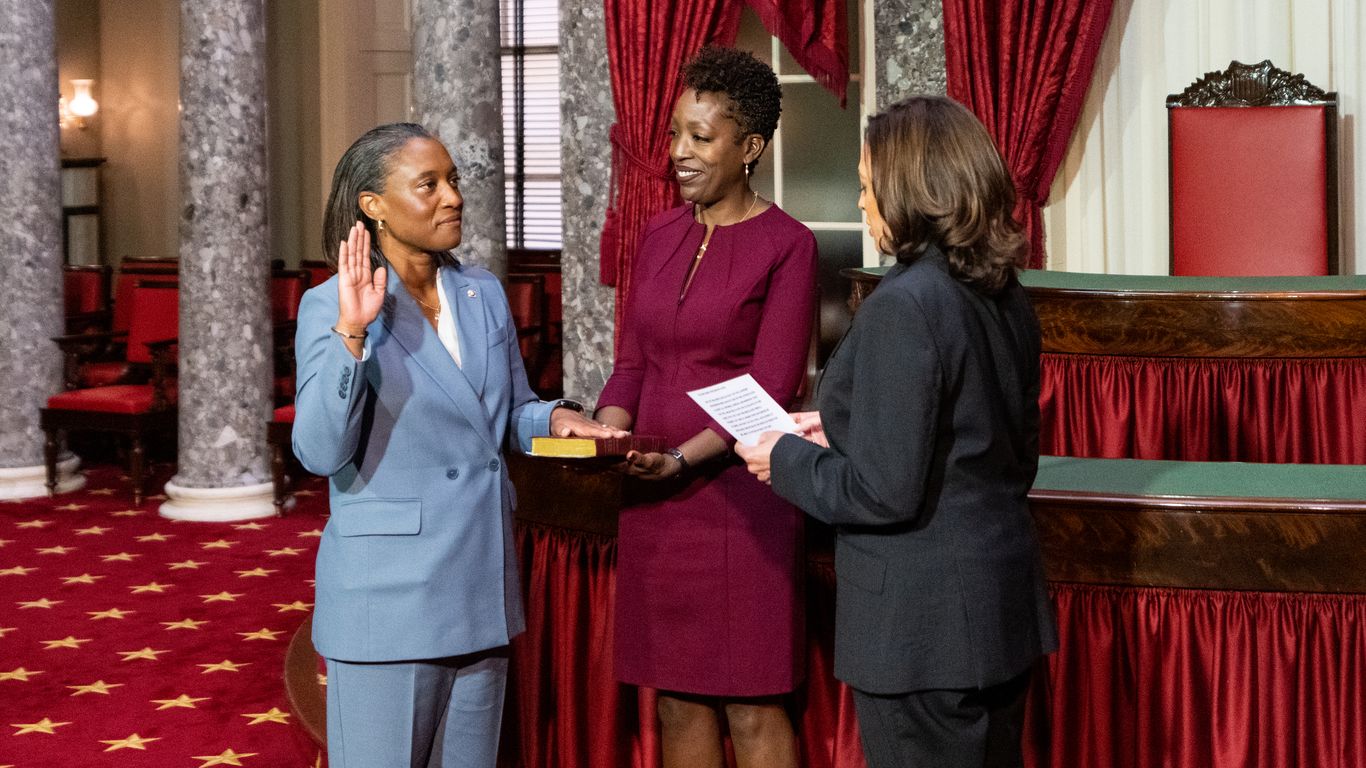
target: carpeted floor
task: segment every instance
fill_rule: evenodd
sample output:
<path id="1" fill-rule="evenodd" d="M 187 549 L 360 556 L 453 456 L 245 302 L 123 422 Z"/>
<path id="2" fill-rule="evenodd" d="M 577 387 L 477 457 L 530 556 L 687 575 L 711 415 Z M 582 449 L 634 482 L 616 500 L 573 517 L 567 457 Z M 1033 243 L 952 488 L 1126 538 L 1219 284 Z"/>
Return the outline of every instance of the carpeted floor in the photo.
<path id="1" fill-rule="evenodd" d="M 282 678 L 286 645 L 312 606 L 314 553 L 325 518 L 325 488 L 319 478 L 304 479 L 297 506 L 284 517 L 234 524 L 172 522 L 156 516 L 160 497 L 133 509 L 127 483 L 113 467 L 89 469 L 86 489 L 54 498 L 0 503 L 0 768 L 161 768 L 227 766 L 294 768 L 323 765 L 325 760 L 289 710 Z"/>

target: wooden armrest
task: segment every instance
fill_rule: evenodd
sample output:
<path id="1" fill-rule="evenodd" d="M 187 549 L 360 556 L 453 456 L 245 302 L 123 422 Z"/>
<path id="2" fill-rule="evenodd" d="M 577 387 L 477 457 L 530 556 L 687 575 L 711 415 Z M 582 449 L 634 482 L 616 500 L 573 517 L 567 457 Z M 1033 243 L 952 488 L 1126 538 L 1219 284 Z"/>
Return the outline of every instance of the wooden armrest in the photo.
<path id="1" fill-rule="evenodd" d="M 75 334 L 66 334 L 59 336 L 51 337 L 51 340 L 64 350 L 77 345 L 88 345 L 98 342 L 106 342 L 118 339 L 126 339 L 127 331 L 104 331 L 98 332 Z"/>

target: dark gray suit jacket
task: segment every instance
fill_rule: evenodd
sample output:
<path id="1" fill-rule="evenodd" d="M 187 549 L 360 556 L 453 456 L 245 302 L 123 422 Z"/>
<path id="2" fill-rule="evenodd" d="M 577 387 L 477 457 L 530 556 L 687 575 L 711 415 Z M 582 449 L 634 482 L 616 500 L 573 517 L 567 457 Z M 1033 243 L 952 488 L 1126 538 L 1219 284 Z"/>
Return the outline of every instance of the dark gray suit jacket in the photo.
<path id="1" fill-rule="evenodd" d="M 1038 404 L 1040 338 L 1037 320 L 1022 288 L 1014 281 L 997 297 L 984 297 L 951 277 L 943 254 L 932 247 L 911 266 L 895 266 L 863 304 L 846 336 L 830 357 L 817 388 L 817 400 L 830 446 L 827 450 L 793 435 L 780 438 L 772 454 L 772 486 L 779 494 L 836 528 L 837 609 L 835 663 L 836 677 L 865 692 L 889 694 L 921 690 L 984 687 L 1009 680 L 1056 647 L 1056 627 L 1046 591 L 1036 535 L 1025 499 L 1037 467 Z"/>

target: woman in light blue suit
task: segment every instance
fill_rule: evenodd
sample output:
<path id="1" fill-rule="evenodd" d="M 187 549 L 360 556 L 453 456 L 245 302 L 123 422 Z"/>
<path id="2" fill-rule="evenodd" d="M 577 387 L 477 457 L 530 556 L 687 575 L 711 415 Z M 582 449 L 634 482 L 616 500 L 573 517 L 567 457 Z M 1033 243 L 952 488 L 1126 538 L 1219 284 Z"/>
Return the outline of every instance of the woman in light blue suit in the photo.
<path id="1" fill-rule="evenodd" d="M 442 143 L 415 124 L 391 124 L 369 131 L 346 151 L 335 172 L 324 224 L 325 254 L 336 254 L 338 274 L 303 297 L 296 339 L 298 378 L 293 448 L 306 469 L 330 477 L 331 515 L 318 551 L 313 642 L 327 662 L 328 761 L 333 768 L 490 766 L 495 764 L 506 676 L 508 640 L 525 628 L 512 530 L 513 491 L 501 453 L 507 440 L 526 450 L 533 435 L 621 436 L 583 417 L 572 402 L 540 402 L 528 386 L 506 298 L 497 279 L 485 270 L 457 263 L 450 251 L 460 243 L 462 204 L 456 168 Z"/>

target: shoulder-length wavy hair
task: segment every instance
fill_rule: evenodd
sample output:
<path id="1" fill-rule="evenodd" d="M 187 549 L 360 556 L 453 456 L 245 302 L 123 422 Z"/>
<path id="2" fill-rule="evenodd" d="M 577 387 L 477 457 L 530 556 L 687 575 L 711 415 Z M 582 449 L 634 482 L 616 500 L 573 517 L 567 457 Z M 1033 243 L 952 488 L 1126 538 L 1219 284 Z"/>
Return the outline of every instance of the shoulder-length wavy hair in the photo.
<path id="1" fill-rule="evenodd" d="M 982 293 L 996 294 L 1012 280 L 1025 255 L 1025 240 L 1012 214 L 1015 200 L 1014 186 L 1003 161 L 986 128 L 964 106 L 941 96 L 914 96 L 896 103 L 870 119 L 865 134 L 873 193 L 888 234 L 879 248 L 905 264 L 915 260 L 931 244 L 945 252 L 952 276 Z"/>
<path id="2" fill-rule="evenodd" d="M 328 200 L 325 206 L 322 233 L 323 258 L 332 269 L 337 270 L 338 244 L 346 240 L 355 221 L 361 221 L 370 232 L 372 244 L 370 258 L 372 270 L 388 264 L 380 248 L 376 222 L 364 213 L 359 206 L 360 194 L 367 191 L 383 195 L 392 159 L 403 146 L 413 139 L 438 139 L 421 125 L 410 123 L 390 123 L 371 129 L 356 140 L 345 152 L 335 168 Z M 440 266 L 455 266 L 459 263 L 450 251 L 433 253 Z"/>

